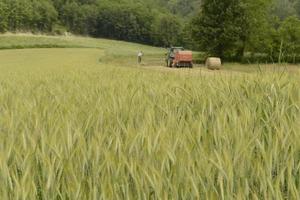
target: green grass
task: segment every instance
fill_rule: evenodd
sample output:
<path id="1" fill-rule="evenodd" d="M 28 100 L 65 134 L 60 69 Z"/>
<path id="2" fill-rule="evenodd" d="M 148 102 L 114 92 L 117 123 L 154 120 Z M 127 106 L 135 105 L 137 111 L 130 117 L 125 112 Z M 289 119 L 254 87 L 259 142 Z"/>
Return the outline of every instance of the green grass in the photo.
<path id="1" fill-rule="evenodd" d="M 142 48 L 156 60 L 163 50 L 134 44 L 104 40 L 73 38 L 78 44 L 89 44 L 85 48 L 0 50 L 0 199 L 300 199 L 300 123 L 300 84 L 299 75 L 285 72 L 264 70 L 251 73 L 210 72 L 197 69 L 172 72 L 168 70 L 148 70 L 150 66 L 138 67 L 134 64 L 136 49 Z M 5 46 L 17 38 L 13 37 L 0 44 Z M 91 48 L 94 43 L 98 48 Z"/>
<path id="2" fill-rule="evenodd" d="M 288 73 L 295 74 L 299 73 L 300 65 L 294 64 L 283 63 L 279 64 L 266 64 L 262 63 L 250 64 L 230 63 L 225 63 L 223 67 L 223 70 L 228 71 L 232 71 L 244 73 L 262 72 L 277 73 L 284 73 L 282 72 Z"/>
<path id="3" fill-rule="evenodd" d="M 162 49 L 144 45 L 126 42 L 104 39 L 96 39 L 85 37 L 81 37 L 69 36 L 65 37 L 59 36 L 52 36 L 32 35 L 28 34 L 22 35 L 7 34 L 5 35 L 0 35 L 0 49 L 15 49 L 38 48 L 47 48 L 51 47 L 58 48 L 58 47 L 63 48 L 99 48 L 107 51 L 108 53 L 118 55 L 127 55 L 132 53 L 137 54 L 136 50 L 142 50 L 148 54 L 154 54 L 163 53 Z"/>
<path id="4" fill-rule="evenodd" d="M 39 35 L 21 34 L 17 35 L 13 34 L 6 34 L 4 35 L 0 35 L 0 50 L 19 49 L 23 49 L 60 48 L 64 49 L 71 48 L 85 48 L 98 49 L 102 50 L 104 54 L 101 58 L 100 62 L 105 62 L 114 63 L 115 65 L 130 66 L 137 63 L 137 53 L 141 50 L 143 51 L 149 62 L 159 63 L 161 66 L 164 62 L 164 55 L 165 51 L 164 49 L 138 44 L 120 41 L 111 40 L 105 39 L 96 39 L 85 37 L 67 36 L 69 37 L 53 36 L 45 36 Z"/>

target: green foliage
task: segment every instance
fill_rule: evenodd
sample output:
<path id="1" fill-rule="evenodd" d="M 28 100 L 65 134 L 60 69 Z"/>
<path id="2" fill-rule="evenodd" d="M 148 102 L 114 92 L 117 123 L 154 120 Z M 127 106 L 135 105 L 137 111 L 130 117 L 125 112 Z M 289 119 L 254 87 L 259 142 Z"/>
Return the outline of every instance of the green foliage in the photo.
<path id="1" fill-rule="evenodd" d="M 171 13 L 176 14 L 177 14 L 182 17 L 191 16 L 196 12 L 197 8 L 201 7 L 199 5 L 201 1 L 197 0 L 167 0 L 166 2 L 165 0 L 168 9 L 169 9 Z M 163 2 L 165 1 L 160 1 Z"/>
<path id="2" fill-rule="evenodd" d="M 173 46 L 177 46 L 181 45 L 182 41 L 181 39 L 182 33 L 182 28 L 181 24 L 179 20 L 173 16 L 169 15 L 164 15 L 159 18 L 154 26 L 155 30 L 154 35 L 155 33 L 155 43 L 158 44 L 162 44 L 162 46 L 167 47 Z"/>
<path id="3" fill-rule="evenodd" d="M 181 40 L 182 21 L 177 19 L 176 15 L 182 16 L 189 13 L 192 15 L 194 7 L 187 1 L 182 0 L 174 2 L 167 2 L 163 0 L 149 0 L 145 2 L 141 0 L 136 1 L 124 0 L 91 0 L 87 1 L 79 0 L 71 0 L 67 1 L 63 0 L 0 0 L 0 32 L 11 31 L 23 31 L 57 33 L 63 33 L 67 31 L 77 34 L 131 41 L 162 46 L 169 45 L 173 42 L 176 46 Z M 175 30 L 176 28 L 177 32 L 171 34 L 168 30 Z M 171 9 L 175 9 L 171 15 Z M 169 7 L 172 3 L 173 8 Z M 182 17 L 183 20 L 187 19 Z"/>
<path id="4" fill-rule="evenodd" d="M 191 21 L 192 31 L 192 35 L 195 41 L 200 45 L 200 49 L 207 52 L 211 55 L 219 56 L 226 60 L 235 61 L 250 61 L 257 60 L 269 62 L 299 62 L 300 53 L 299 48 L 300 43 L 299 38 L 299 33 L 298 29 L 299 25 L 297 17 L 286 17 L 291 15 L 293 6 L 297 5 L 296 1 L 279 0 L 275 2 L 268 0 L 256 0 L 258 1 L 247 0 L 207 1 L 203 1 L 201 12 Z M 286 3 L 289 7 L 281 8 Z M 244 55 L 249 52 L 251 57 Z"/>
<path id="5" fill-rule="evenodd" d="M 33 23 L 37 30 L 45 31 L 50 32 L 52 31 L 53 26 L 57 21 L 58 14 L 51 2 L 50 2 L 46 0 L 35 0 L 37 1 L 32 1 L 33 7 L 33 12 L 34 14 L 32 18 Z"/>
<path id="6" fill-rule="evenodd" d="M 274 6 L 273 10 L 274 14 L 280 18 L 282 20 L 283 20 L 288 17 L 296 14 L 296 11 L 295 6 L 297 1 L 300 1 L 298 0 L 274 0 Z"/>
<path id="7" fill-rule="evenodd" d="M 202 9 L 199 15 L 195 17 L 192 23 L 194 27 L 193 28 L 193 35 L 195 39 L 199 42 L 202 49 L 207 50 L 210 54 L 224 58 L 228 55 L 233 53 L 237 46 L 237 42 L 240 38 L 244 31 L 242 28 L 244 21 L 245 11 L 240 0 L 218 0 L 212 1 L 208 0 L 204 0 L 202 4 Z"/>
<path id="8" fill-rule="evenodd" d="M 34 31 L 51 32 L 53 24 L 55 24 L 58 16 L 57 12 L 53 6 L 52 3 L 47 0 L 0 0 L 0 15 L 1 13 L 0 22 L 0 29 L 2 32 L 7 31 Z"/>
<path id="9" fill-rule="evenodd" d="M 296 12 L 299 18 L 300 18 L 300 1 L 299 0 L 295 2 L 295 6 Z"/>
<path id="10" fill-rule="evenodd" d="M 293 16 L 287 18 L 283 21 L 278 21 L 274 27 L 270 27 L 265 30 L 264 34 L 258 35 L 261 37 L 257 37 L 257 41 L 252 41 L 252 43 L 256 45 L 256 48 L 252 48 L 252 52 L 260 53 L 260 55 L 265 55 L 261 57 L 266 62 L 281 62 L 300 63 L 300 48 L 299 50 L 300 42 L 300 21 L 297 17 Z"/>
<path id="11" fill-rule="evenodd" d="M 25 32 L 59 34 L 64 34 L 68 32 L 75 34 L 129 41 L 166 47 L 171 45 L 182 46 L 195 50 L 205 51 L 209 55 L 217 55 L 227 60 L 242 61 L 247 53 L 265 55 L 270 60 L 275 62 L 282 59 L 294 62 L 298 56 L 298 40 L 281 43 L 283 36 L 288 41 L 289 32 L 280 30 L 284 23 L 293 15 L 300 17 L 300 0 L 216 0 L 212 1 L 206 0 L 0 0 L 0 32 Z M 291 49 L 285 50 L 291 43 L 295 43 Z"/>
<path id="12" fill-rule="evenodd" d="M 133 6 L 129 6 L 116 4 L 110 4 L 106 5 L 102 5 L 98 16 L 95 31 L 92 35 L 125 40 L 146 43 L 151 43 L 152 35 L 151 36 L 152 29 L 153 17 L 149 11 L 143 7 L 138 4 Z"/>
<path id="13" fill-rule="evenodd" d="M 4 4 L 6 3 L 0 1 L 0 32 L 6 32 L 8 28 L 8 15 L 7 11 L 8 9 L 7 4 Z"/>
<path id="14" fill-rule="evenodd" d="M 297 57 L 300 53 L 300 20 L 296 17 L 288 17 L 282 24 L 280 28 L 279 27 L 279 31 L 281 42 L 281 59 L 291 61 L 295 63 Z"/>

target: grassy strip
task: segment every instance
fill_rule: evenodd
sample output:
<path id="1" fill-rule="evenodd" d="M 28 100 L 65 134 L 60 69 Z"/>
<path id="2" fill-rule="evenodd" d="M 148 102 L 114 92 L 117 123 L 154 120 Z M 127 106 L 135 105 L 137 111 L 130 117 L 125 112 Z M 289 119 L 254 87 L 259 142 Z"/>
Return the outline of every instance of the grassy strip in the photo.
<path id="1" fill-rule="evenodd" d="M 42 48 L 89 48 L 87 47 L 86 47 L 78 45 L 67 45 L 51 44 L 36 44 L 32 45 L 18 45 L 4 46 L 0 46 L 0 50 L 18 49 L 25 49 Z"/>

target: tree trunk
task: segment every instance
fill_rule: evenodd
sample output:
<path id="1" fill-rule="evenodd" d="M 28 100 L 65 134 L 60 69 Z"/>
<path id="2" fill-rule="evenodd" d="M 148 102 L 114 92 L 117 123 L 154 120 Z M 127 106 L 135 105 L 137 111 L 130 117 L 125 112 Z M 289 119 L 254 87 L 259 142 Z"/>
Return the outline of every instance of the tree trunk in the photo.
<path id="1" fill-rule="evenodd" d="M 239 48 L 238 48 L 235 56 L 237 61 L 241 61 L 244 56 L 245 50 L 245 45 L 244 44 Z"/>
<path id="2" fill-rule="evenodd" d="M 234 58 L 238 61 L 241 61 L 244 56 L 246 47 L 246 36 L 242 36 L 241 38 L 242 44 L 240 47 L 238 47 L 235 57 L 237 58 Z"/>

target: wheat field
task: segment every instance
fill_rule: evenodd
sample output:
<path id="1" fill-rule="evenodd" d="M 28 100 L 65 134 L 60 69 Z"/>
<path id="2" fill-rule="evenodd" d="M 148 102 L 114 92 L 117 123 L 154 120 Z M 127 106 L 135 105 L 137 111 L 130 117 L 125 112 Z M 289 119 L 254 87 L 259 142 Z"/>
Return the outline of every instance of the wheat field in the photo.
<path id="1" fill-rule="evenodd" d="M 137 46 L 124 43 L 111 55 L 112 47 L 104 48 L 100 40 L 98 48 L 39 49 L 5 50 L 0 51 L 0 199 L 181 199 L 300 199 L 300 105 L 299 74 L 282 71 L 254 71 L 250 73 L 233 73 L 213 72 L 209 75 L 196 69 L 187 73 L 172 73 L 167 71 L 149 70 L 142 67 L 124 67 L 122 63 L 134 63 L 135 57 L 131 58 Z M 160 55 L 163 50 L 145 46 L 147 54 Z M 6 36 L 5 41 L 13 41 L 12 36 Z M 132 47 L 127 56 L 125 49 Z"/>

